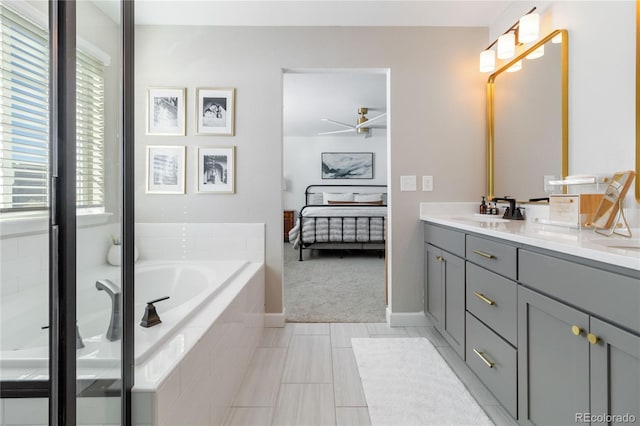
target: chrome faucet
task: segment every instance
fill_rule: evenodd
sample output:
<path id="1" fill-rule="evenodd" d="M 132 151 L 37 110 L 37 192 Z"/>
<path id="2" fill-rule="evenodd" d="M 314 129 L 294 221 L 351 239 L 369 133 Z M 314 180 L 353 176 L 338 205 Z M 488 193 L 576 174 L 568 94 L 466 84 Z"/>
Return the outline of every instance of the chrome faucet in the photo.
<path id="1" fill-rule="evenodd" d="M 98 291 L 103 290 L 110 296 L 112 304 L 110 321 L 108 329 L 106 333 L 106 338 L 110 341 L 115 341 L 120 339 L 122 334 L 122 321 L 120 313 L 121 299 L 121 292 L 119 286 L 108 279 L 97 280 L 95 285 Z"/>

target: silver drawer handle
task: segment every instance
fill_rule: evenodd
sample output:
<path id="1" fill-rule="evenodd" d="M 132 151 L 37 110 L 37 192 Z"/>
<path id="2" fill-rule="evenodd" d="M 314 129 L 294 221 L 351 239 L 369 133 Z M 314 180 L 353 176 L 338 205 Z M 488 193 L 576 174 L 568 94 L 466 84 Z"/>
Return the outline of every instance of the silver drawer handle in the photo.
<path id="1" fill-rule="evenodd" d="M 492 306 L 496 306 L 496 302 L 488 298 L 481 293 L 475 292 L 473 294 L 480 299 L 486 303 Z"/>
<path id="2" fill-rule="evenodd" d="M 495 364 L 486 359 L 486 358 L 483 354 L 483 353 L 474 348 L 473 349 L 474 352 L 489 368 L 493 368 Z"/>
<path id="3" fill-rule="evenodd" d="M 483 257 L 490 259 L 496 259 L 496 256 L 488 253 L 483 252 L 478 250 L 474 250 L 473 253 L 477 254 Z"/>

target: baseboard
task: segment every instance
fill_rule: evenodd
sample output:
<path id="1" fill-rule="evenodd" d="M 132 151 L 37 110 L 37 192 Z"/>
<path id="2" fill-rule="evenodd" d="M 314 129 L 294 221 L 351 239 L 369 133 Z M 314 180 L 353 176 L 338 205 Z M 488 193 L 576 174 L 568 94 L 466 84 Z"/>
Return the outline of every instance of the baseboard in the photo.
<path id="1" fill-rule="evenodd" d="M 394 313 L 387 309 L 387 322 L 390 327 L 411 326 L 426 326 L 431 325 L 423 312 Z"/>
<path id="2" fill-rule="evenodd" d="M 284 327 L 286 322 L 286 308 L 283 308 L 283 313 L 265 313 L 264 324 L 265 327 Z"/>

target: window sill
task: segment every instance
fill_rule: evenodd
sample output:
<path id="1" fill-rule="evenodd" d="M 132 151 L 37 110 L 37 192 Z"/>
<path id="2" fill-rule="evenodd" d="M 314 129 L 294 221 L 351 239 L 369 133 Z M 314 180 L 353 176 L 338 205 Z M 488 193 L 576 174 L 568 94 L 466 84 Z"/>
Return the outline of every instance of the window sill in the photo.
<path id="1" fill-rule="evenodd" d="M 0 219 L 0 237 L 5 238 L 5 237 L 18 236 L 24 234 L 30 234 L 43 233 L 48 231 L 49 223 L 49 216 L 15 216 L 12 217 Z M 107 223 L 113 213 L 103 212 L 92 212 L 90 213 L 79 213 L 77 216 L 77 227 L 95 226 Z"/>

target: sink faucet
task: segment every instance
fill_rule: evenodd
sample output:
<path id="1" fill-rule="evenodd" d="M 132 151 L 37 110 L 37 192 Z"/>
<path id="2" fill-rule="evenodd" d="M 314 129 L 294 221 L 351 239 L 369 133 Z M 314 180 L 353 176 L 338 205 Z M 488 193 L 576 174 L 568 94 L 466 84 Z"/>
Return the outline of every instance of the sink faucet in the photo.
<path id="1" fill-rule="evenodd" d="M 95 285 L 98 291 L 103 290 L 110 296 L 112 304 L 110 321 L 108 329 L 106 333 L 106 338 L 110 341 L 115 341 L 120 339 L 122 334 L 122 327 L 120 311 L 121 297 L 120 287 L 108 279 L 97 280 Z"/>
<path id="2" fill-rule="evenodd" d="M 507 219 L 516 220 L 524 220 L 524 216 L 521 211 L 519 207 L 516 207 L 516 199 L 512 198 L 509 198 L 509 196 L 504 196 L 506 197 L 498 198 L 494 197 L 493 200 L 494 202 L 499 201 L 504 201 L 509 202 L 509 206 L 505 211 L 503 218 Z"/>

